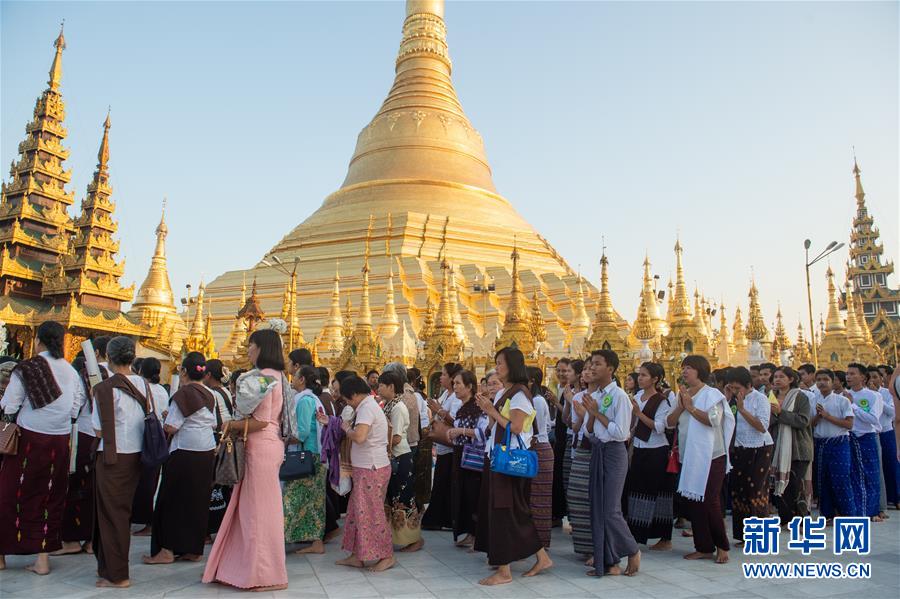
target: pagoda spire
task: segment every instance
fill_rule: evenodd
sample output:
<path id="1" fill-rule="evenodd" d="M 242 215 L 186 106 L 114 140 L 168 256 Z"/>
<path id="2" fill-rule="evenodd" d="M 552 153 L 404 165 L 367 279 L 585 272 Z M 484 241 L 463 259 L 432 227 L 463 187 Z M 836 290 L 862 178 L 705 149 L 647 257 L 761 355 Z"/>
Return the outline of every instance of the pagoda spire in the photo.
<path id="1" fill-rule="evenodd" d="M 727 365 L 731 363 L 732 355 L 733 351 L 731 345 L 726 313 L 724 302 L 719 304 L 720 318 L 718 337 L 718 344 L 716 350 L 717 361 L 719 365 Z"/>
<path id="2" fill-rule="evenodd" d="M 361 329 L 371 330 L 372 324 L 372 318 L 370 306 L 369 289 L 369 271 L 370 241 L 373 221 L 370 214 L 369 226 L 367 234 L 362 272 L 362 288 L 360 306 L 357 318 L 356 326 Z"/>
<path id="3" fill-rule="evenodd" d="M 570 326 L 570 337 L 574 340 L 582 337 L 590 331 L 591 322 L 586 309 L 583 288 L 582 279 L 580 271 L 577 276 L 576 285 L 576 291 L 573 306 L 573 317 Z"/>
<path id="4" fill-rule="evenodd" d="M 518 249 L 517 242 L 514 237 L 513 251 L 511 255 L 512 263 L 512 286 L 509 303 L 505 316 L 503 327 L 500 335 L 495 342 L 495 350 L 510 346 L 515 346 L 527 356 L 532 355 L 536 347 L 536 343 L 530 327 L 530 316 L 526 308 L 518 269 L 520 256 Z"/>
<path id="5" fill-rule="evenodd" d="M 765 325 L 764 320 L 759 303 L 758 290 L 755 284 L 755 280 L 752 280 L 749 295 L 750 301 L 749 306 L 747 330 L 747 337 L 752 342 L 760 342 L 764 341 L 768 333 Z"/>
<path id="6" fill-rule="evenodd" d="M 77 233 L 71 245 L 72 252 L 64 257 L 58 265 L 44 269 L 42 296 L 53 297 L 55 303 L 62 303 L 72 293 L 81 304 L 108 310 L 111 303 L 117 311 L 123 302 L 131 302 L 134 297 L 134 287 L 123 288 L 118 281 L 124 272 L 124 261 L 116 262 L 116 256 L 120 243 L 113 238 L 118 226 L 112 217 L 115 207 L 111 200 L 112 188 L 109 183 L 108 161 L 110 156 L 109 144 L 110 116 L 108 112 L 104 122 L 96 169 L 91 182 L 87 185 L 87 194 L 81 205 L 81 214 L 75 222 Z"/>
<path id="7" fill-rule="evenodd" d="M 863 207 L 865 203 L 865 194 L 861 180 L 861 170 L 858 165 L 857 159 L 854 154 L 854 163 L 853 172 L 855 180 L 855 197 L 859 207 Z"/>
<path id="8" fill-rule="evenodd" d="M 450 303 L 450 291 L 449 276 L 450 266 L 446 259 L 446 255 L 442 254 L 441 262 L 440 266 L 442 275 L 441 293 L 436 316 L 435 325 L 436 330 L 443 331 L 453 329 L 455 330 Z"/>
<path id="9" fill-rule="evenodd" d="M 345 309 L 343 319 L 343 327 L 342 334 L 344 339 L 349 338 L 352 334 L 354 326 L 352 316 L 352 302 L 350 297 L 347 297 L 345 304 Z"/>
<path id="10" fill-rule="evenodd" d="M 781 308 L 779 301 L 776 317 L 773 344 L 773 354 L 774 354 L 780 357 L 782 351 L 787 351 L 791 349 L 791 343 L 784 326 Z"/>
<path id="11" fill-rule="evenodd" d="M 75 230 L 72 219 L 66 211 L 74 202 L 75 194 L 66 190 L 66 185 L 71 181 L 72 171 L 64 169 L 64 162 L 69 156 L 69 152 L 62 144 L 68 134 L 64 125 L 65 105 L 60 92 L 62 72 L 61 56 L 66 44 L 61 31 L 54 44 L 56 50 L 47 87 L 36 101 L 32 119 L 25 127 L 26 137 L 18 146 L 18 159 L 11 164 L 10 181 L 0 186 L 0 243 L 8 246 L 9 258 L 0 264 L 0 295 L 9 295 L 38 300 L 44 295 L 43 282 L 46 274 L 44 268 L 50 268 L 57 279 L 66 277 L 61 261 L 69 252 L 70 240 Z M 64 304 L 71 292 L 60 288 L 61 297 L 54 299 L 55 303 Z"/>
<path id="12" fill-rule="evenodd" d="M 672 299 L 673 316 L 671 322 L 687 321 L 691 319 L 691 311 L 690 302 L 685 281 L 682 259 L 683 249 L 679 238 L 676 242 L 675 248 L 676 260 L 676 276 L 674 297 Z"/>
<path id="13" fill-rule="evenodd" d="M 64 30 L 64 20 L 61 24 L 59 34 L 53 44 L 56 49 L 55 55 L 50 68 L 48 84 L 51 91 L 58 91 L 61 85 L 62 77 L 62 53 L 66 48 L 66 44 L 63 32 Z"/>
<path id="14" fill-rule="evenodd" d="M 400 322 L 396 311 L 395 304 L 394 276 L 393 269 L 393 259 L 389 256 L 390 263 L 387 284 L 386 299 L 380 325 L 380 334 L 386 339 L 391 339 L 400 327 Z"/>
<path id="15" fill-rule="evenodd" d="M 601 287 L 596 318 L 605 322 L 616 322 L 617 320 L 610 293 L 609 287 L 608 266 L 609 262 L 604 250 L 600 260 L 601 268 Z"/>
<path id="16" fill-rule="evenodd" d="M 227 339 L 220 352 L 224 356 L 234 357 L 246 336 L 247 330 L 247 323 L 243 318 L 235 317 L 233 323 L 232 328 Z M 246 302 L 246 294 L 247 290 L 246 281 L 246 273 L 243 273 L 238 310 L 242 308 Z"/>
<path id="17" fill-rule="evenodd" d="M 204 353 L 207 345 L 206 340 L 206 323 L 204 317 L 205 283 L 201 280 L 197 297 L 196 298 L 196 309 L 191 324 L 188 335 L 184 343 L 186 349 L 189 353 L 194 351 Z"/>
<path id="18" fill-rule="evenodd" d="M 619 333 L 618 318 L 612 303 L 609 287 L 608 272 L 609 261 L 604 250 L 600 259 L 601 269 L 601 285 L 598 304 L 595 319 L 585 349 L 611 349 L 619 353 L 626 351 L 624 339 Z"/>
<path id="19" fill-rule="evenodd" d="M 265 315 L 260 305 L 257 290 L 257 280 L 254 276 L 250 295 L 244 304 L 238 312 L 237 316 L 246 322 L 247 331 L 253 331 L 257 323 L 263 319 Z"/>
<path id="20" fill-rule="evenodd" d="M 643 270 L 641 300 L 647 310 L 655 335 L 658 336 L 665 333 L 665 320 L 661 317 L 653 283 L 653 279 L 651 271 L 651 263 L 649 259 L 649 255 L 645 253 L 645 258 L 643 262 Z"/>
<path id="21" fill-rule="evenodd" d="M 847 317 L 846 318 L 846 330 L 849 341 L 854 345 L 865 343 L 865 335 L 857 318 L 851 282 L 848 280 L 845 284 L 846 293 L 845 297 Z"/>
<path id="22" fill-rule="evenodd" d="M 797 342 L 794 347 L 794 358 L 796 363 L 799 364 L 807 363 L 812 361 L 811 350 L 809 343 L 805 340 L 804 336 L 802 323 L 798 322 L 797 337 Z"/>
<path id="23" fill-rule="evenodd" d="M 743 323 L 741 309 L 739 305 L 735 310 L 735 315 L 733 325 L 733 343 L 736 349 L 742 348 L 746 347 L 748 343 Z"/>
<path id="24" fill-rule="evenodd" d="M 322 329 L 317 339 L 316 346 L 319 353 L 333 352 L 342 349 L 343 343 L 344 333 L 343 335 L 344 324 L 341 310 L 339 263 L 336 264 L 329 312 Z"/>
<path id="25" fill-rule="evenodd" d="M 826 271 L 828 295 L 828 315 L 826 320 L 825 329 L 826 334 L 830 332 L 846 332 L 846 327 L 840 315 L 837 294 L 837 288 L 834 281 L 834 273 L 830 265 Z"/>
<path id="26" fill-rule="evenodd" d="M 701 300 L 699 289 L 695 285 L 694 298 L 694 314 L 693 318 L 695 323 L 702 334 L 708 338 L 712 336 L 711 332 L 707 326 L 707 323 Z"/>
<path id="27" fill-rule="evenodd" d="M 653 322 L 648 309 L 646 296 L 642 294 L 639 304 L 638 311 L 638 315 L 633 328 L 633 333 L 635 338 L 642 342 L 651 340 L 655 338 L 656 332 L 653 326 Z"/>
<path id="28" fill-rule="evenodd" d="M 547 334 L 539 300 L 537 289 L 534 289 L 532 296 L 530 322 L 531 333 L 536 343 L 540 344 L 547 340 Z"/>

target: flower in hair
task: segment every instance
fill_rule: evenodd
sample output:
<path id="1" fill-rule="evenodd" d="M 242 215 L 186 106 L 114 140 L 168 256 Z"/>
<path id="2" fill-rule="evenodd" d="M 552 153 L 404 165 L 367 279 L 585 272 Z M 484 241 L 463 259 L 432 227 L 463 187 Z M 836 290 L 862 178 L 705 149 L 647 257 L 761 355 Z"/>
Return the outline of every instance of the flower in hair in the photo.
<path id="1" fill-rule="evenodd" d="M 206 366 L 204 365 L 196 365 L 195 367 L 198 373 L 199 372 L 205 372 L 206 368 Z"/>

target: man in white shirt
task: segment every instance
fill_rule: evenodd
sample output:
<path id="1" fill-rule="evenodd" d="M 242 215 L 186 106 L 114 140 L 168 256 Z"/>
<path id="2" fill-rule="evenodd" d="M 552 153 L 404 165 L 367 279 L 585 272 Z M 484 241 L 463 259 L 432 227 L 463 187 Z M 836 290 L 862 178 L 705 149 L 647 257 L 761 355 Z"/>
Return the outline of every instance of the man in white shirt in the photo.
<path id="1" fill-rule="evenodd" d="M 884 401 L 884 407 L 880 421 L 882 430 L 880 434 L 880 443 L 882 450 L 882 461 L 883 471 L 886 488 L 886 503 L 894 505 L 895 509 L 900 509 L 900 462 L 898 458 L 895 421 L 897 416 L 895 403 L 889 387 L 884 386 L 890 384 L 893 371 L 889 365 L 879 365 L 878 370 L 881 376 L 881 385 L 879 391 Z"/>
<path id="2" fill-rule="evenodd" d="M 845 397 L 833 392 L 834 373 L 828 369 L 820 369 L 816 374 L 816 384 L 819 391 L 813 408 L 816 414 L 811 422 L 815 445 L 815 461 L 817 474 L 817 492 L 820 514 L 831 520 L 837 513 L 846 516 L 856 516 L 860 515 L 851 480 L 851 463 L 850 432 L 854 421 L 852 403 Z"/>
<path id="3" fill-rule="evenodd" d="M 852 467 L 852 477 L 856 496 L 860 501 L 861 515 L 870 516 L 875 523 L 883 520 L 879 515 L 881 467 L 878 456 L 880 444 L 878 434 L 880 430 L 879 420 L 883 410 L 883 400 L 880 394 L 873 392 L 865 386 L 868 380 L 869 374 L 866 366 L 858 363 L 850 363 L 847 368 L 847 378 L 848 388 L 844 394 L 852 401 L 854 419 L 851 433 Z"/>
<path id="4" fill-rule="evenodd" d="M 629 439 L 632 416 L 632 406 L 628 395 L 614 383 L 613 377 L 619 366 L 619 358 L 613 350 L 594 350 L 591 355 L 590 368 L 597 390 L 583 397 L 584 408 L 587 413 L 587 434 L 591 438 L 592 450 L 590 481 L 591 524 L 593 536 L 595 575 L 620 573 L 619 563 L 624 556 L 628 558 L 625 575 L 633 575 L 637 573 L 640 563 L 640 551 L 621 511 L 622 495 L 628 468 L 628 457 L 625 442 Z"/>

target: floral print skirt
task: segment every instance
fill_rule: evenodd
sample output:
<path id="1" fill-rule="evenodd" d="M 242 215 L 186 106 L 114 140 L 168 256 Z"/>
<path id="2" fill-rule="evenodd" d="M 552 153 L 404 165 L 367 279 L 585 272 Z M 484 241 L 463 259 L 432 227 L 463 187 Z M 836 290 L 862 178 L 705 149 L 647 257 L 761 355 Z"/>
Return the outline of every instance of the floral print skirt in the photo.
<path id="1" fill-rule="evenodd" d="M 321 539 L 324 533 L 326 516 L 325 499 L 325 490 L 327 470 L 324 465 L 320 464 L 315 475 L 300 479 L 286 482 L 283 491 L 284 522 L 285 542 L 290 543 L 310 542 Z"/>
<path id="2" fill-rule="evenodd" d="M 380 560 L 389 557 L 393 554 L 392 531 L 383 507 L 385 503 L 388 485 L 391 475 L 391 465 L 376 469 L 354 467 L 352 473 L 353 484 L 347 511 L 342 544 L 342 549 L 353 554 L 362 561 Z"/>

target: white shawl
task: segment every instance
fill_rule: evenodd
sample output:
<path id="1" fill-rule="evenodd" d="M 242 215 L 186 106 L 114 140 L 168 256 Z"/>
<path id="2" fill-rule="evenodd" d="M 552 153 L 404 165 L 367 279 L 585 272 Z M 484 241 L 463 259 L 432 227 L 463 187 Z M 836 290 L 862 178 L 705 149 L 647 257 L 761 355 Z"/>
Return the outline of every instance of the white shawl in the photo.
<path id="1" fill-rule="evenodd" d="M 790 426 L 779 419 L 778 431 L 772 463 L 772 468 L 774 475 L 773 495 L 781 497 L 789 482 L 791 467 L 793 445 L 792 440 L 793 434 Z M 797 388 L 789 390 L 781 407 L 781 412 L 793 411 L 795 400 L 801 391 Z"/>
<path id="2" fill-rule="evenodd" d="M 693 404 L 697 409 L 708 412 L 717 405 L 721 404 L 721 420 L 713 422 L 713 426 L 708 426 L 691 416 L 687 432 L 685 446 L 680 448 L 683 453 L 682 469 L 677 492 L 687 499 L 702 502 L 704 499 L 715 442 L 715 435 L 722 435 L 726 459 L 726 474 L 731 468 L 728 449 L 734 432 L 735 420 L 725 397 L 715 388 L 704 386 L 693 399 Z"/>

